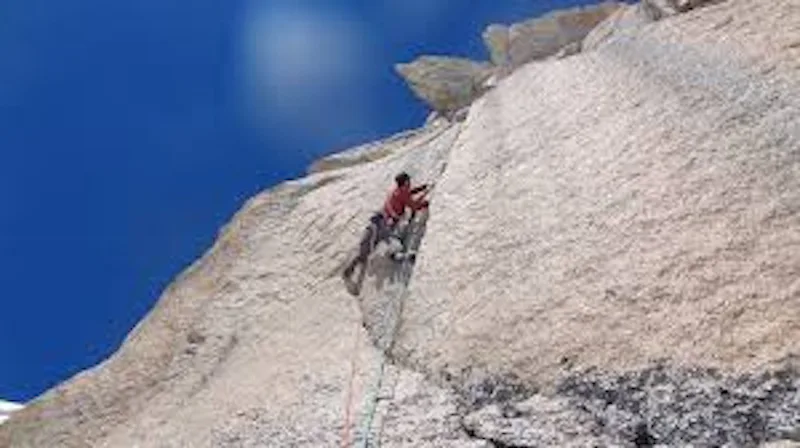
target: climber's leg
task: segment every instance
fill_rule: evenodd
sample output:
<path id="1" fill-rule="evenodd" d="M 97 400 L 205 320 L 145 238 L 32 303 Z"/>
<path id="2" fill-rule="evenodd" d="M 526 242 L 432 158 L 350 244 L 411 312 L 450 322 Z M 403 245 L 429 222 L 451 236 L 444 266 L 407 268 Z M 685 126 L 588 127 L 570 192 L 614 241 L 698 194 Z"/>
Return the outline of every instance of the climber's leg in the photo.
<path id="1" fill-rule="evenodd" d="M 374 225 L 370 224 L 365 230 L 359 244 L 359 252 L 348 265 L 343 273 L 345 278 L 349 279 L 357 266 L 361 265 L 363 270 L 374 247 L 377 231 Z"/>

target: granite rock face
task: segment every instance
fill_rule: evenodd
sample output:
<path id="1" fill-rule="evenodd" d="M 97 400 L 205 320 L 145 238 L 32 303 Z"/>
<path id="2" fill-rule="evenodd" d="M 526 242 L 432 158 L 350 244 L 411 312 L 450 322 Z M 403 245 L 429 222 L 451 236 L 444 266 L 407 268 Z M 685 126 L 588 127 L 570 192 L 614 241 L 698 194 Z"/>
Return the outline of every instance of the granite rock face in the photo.
<path id="1" fill-rule="evenodd" d="M 415 300 L 404 309 L 404 323 L 396 350 L 417 364 L 454 374 L 479 360 L 492 371 L 514 371 L 536 383 L 557 376 L 565 362 L 575 367 L 608 366 L 634 370 L 663 357 L 682 365 L 754 367 L 793 353 L 787 342 L 800 332 L 800 264 L 794 254 L 800 237 L 800 177 L 796 176 L 800 130 L 800 108 L 791 93 L 798 85 L 797 63 L 800 18 L 793 2 L 730 1 L 699 11 L 654 24 L 644 32 L 572 58 L 522 68 L 473 105 L 457 146 L 437 187 L 437 207 L 428 224 L 426 238 L 409 293 Z"/>
<path id="2" fill-rule="evenodd" d="M 484 31 L 482 35 L 484 43 L 490 55 L 490 59 L 493 64 L 497 66 L 506 66 L 509 62 L 509 48 L 510 44 L 509 33 L 509 27 L 501 24 L 490 24 Z"/>
<path id="3" fill-rule="evenodd" d="M 308 174 L 313 174 L 346 168 L 376 161 L 389 156 L 404 148 L 411 142 L 422 142 L 435 139 L 447 127 L 448 121 L 439 116 L 437 112 L 432 112 L 427 123 L 423 128 L 404 131 L 384 139 L 372 142 L 343 151 L 331 154 L 316 161 L 308 169 Z"/>
<path id="4" fill-rule="evenodd" d="M 606 2 L 595 6 L 589 6 L 554 12 L 541 17 L 508 26 L 499 24 L 492 24 L 483 32 L 483 38 L 494 64 L 505 69 L 509 72 L 529 62 L 542 59 L 556 54 L 565 47 L 581 42 L 590 31 L 624 5 L 614 2 Z"/>
<path id="5" fill-rule="evenodd" d="M 493 442 L 497 446 L 560 446 L 569 447 L 606 446 L 756 446 L 766 440 L 789 441 L 797 436 L 792 429 L 800 427 L 800 374 L 792 369 L 769 371 L 759 375 L 725 376 L 714 370 L 674 369 L 657 365 L 643 370 L 614 375 L 586 372 L 575 374 L 561 381 L 554 392 L 504 394 L 482 400 L 475 410 L 466 410 L 463 425 L 473 437 Z M 508 387 L 496 378 L 483 384 L 484 390 Z"/>
<path id="6" fill-rule="evenodd" d="M 485 63 L 481 63 L 461 58 L 438 56 L 423 56 L 410 63 L 397 64 L 396 69 L 417 96 L 428 104 L 435 111 L 445 114 L 451 114 L 469 105 L 486 91 L 485 83 L 492 75 L 491 65 Z"/>
<path id="7" fill-rule="evenodd" d="M 616 10 L 606 19 L 589 32 L 583 41 L 582 45 L 585 50 L 591 50 L 596 48 L 604 42 L 618 35 L 633 32 L 643 25 L 664 19 L 671 16 L 688 12 L 696 8 L 718 2 L 706 0 L 641 0 L 638 4 L 625 5 Z"/>
<path id="8" fill-rule="evenodd" d="M 325 447 L 356 446 L 480 448 L 508 446 L 790 446 L 800 440 L 800 352 L 800 96 L 800 14 L 795 0 L 731 0 L 620 34 L 587 53 L 525 65 L 473 102 L 460 121 L 431 120 L 427 128 L 356 150 L 303 179 L 284 183 L 251 199 L 221 233 L 215 245 L 166 290 L 156 306 L 111 358 L 37 398 L 0 427 L 0 447 Z M 359 297 L 345 290 L 339 274 L 354 251 L 369 216 L 382 202 L 395 174 L 403 169 L 417 182 L 436 182 L 430 211 L 409 228 L 417 261 L 392 262 L 382 244 L 371 259 Z"/>

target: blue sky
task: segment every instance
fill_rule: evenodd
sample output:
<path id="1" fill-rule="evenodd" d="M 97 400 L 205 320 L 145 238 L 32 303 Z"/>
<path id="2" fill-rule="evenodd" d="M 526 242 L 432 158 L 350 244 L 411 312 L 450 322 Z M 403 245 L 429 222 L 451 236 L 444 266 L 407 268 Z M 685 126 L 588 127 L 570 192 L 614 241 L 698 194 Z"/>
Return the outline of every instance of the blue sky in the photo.
<path id="1" fill-rule="evenodd" d="M 448 54 L 487 59 L 479 34 L 488 23 L 520 20 L 553 9 L 593 2 L 577 0 L 344 0 L 340 1 L 172 0 L 24 0 L 0 2 L 0 200 L 0 398 L 25 401 L 108 356 L 156 301 L 162 288 L 212 244 L 217 231 L 248 197 L 285 179 L 300 177 L 309 163 L 324 154 L 421 124 L 428 112 L 393 73 L 392 63 L 409 61 L 421 53 Z"/>

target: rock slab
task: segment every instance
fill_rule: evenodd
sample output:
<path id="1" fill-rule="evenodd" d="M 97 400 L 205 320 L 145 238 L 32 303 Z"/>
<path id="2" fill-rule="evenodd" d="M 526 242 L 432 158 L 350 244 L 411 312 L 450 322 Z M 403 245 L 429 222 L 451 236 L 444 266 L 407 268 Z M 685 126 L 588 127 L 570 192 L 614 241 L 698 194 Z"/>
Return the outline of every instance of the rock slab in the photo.
<path id="1" fill-rule="evenodd" d="M 468 59 L 442 56 L 422 56 L 409 63 L 397 64 L 395 68 L 416 95 L 430 106 L 433 110 L 442 114 L 448 115 L 470 105 L 477 98 L 486 91 L 485 83 L 493 73 L 490 64 L 477 62 Z"/>
<path id="2" fill-rule="evenodd" d="M 111 358 L 37 398 L 0 427 L 0 448 L 338 447 L 368 436 L 385 447 L 475 448 L 556 444 L 560 446 L 757 446 L 764 443 L 791 443 L 798 434 L 797 342 L 800 338 L 800 140 L 800 17 L 796 0 L 732 0 L 619 35 L 591 52 L 524 66 L 472 103 L 465 118 L 349 154 L 316 174 L 280 185 L 251 199 L 223 230 L 214 246 L 174 282 Z M 360 297 L 352 297 L 342 286 L 341 269 L 354 253 L 368 217 L 382 203 L 398 171 L 408 171 L 416 182 L 437 181 L 414 269 L 399 271 L 390 259 L 373 256 Z"/>
<path id="3" fill-rule="evenodd" d="M 509 72 L 531 61 L 543 59 L 556 54 L 567 46 L 581 42 L 590 31 L 624 5 L 616 2 L 606 2 L 598 5 L 586 6 L 552 13 L 523 22 L 510 25 L 495 24 L 489 25 L 483 33 L 484 42 L 489 52 L 493 63 Z"/>

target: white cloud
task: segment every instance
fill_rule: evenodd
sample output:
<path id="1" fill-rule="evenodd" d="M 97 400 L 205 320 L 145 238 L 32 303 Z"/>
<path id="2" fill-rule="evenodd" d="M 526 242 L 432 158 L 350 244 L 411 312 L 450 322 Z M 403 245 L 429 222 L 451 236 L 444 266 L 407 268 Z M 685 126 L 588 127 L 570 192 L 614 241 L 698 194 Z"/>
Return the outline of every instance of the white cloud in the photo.
<path id="1" fill-rule="evenodd" d="M 289 132 L 304 132 L 316 135 L 320 140 L 359 128 L 369 129 L 371 100 L 362 87 L 366 74 L 373 69 L 374 59 L 369 38 L 358 21 L 334 11 L 307 7 L 294 3 L 285 5 L 254 2 L 249 9 L 243 27 L 242 39 L 243 57 L 243 86 L 248 115 L 256 124 L 269 122 L 277 123 Z"/>

